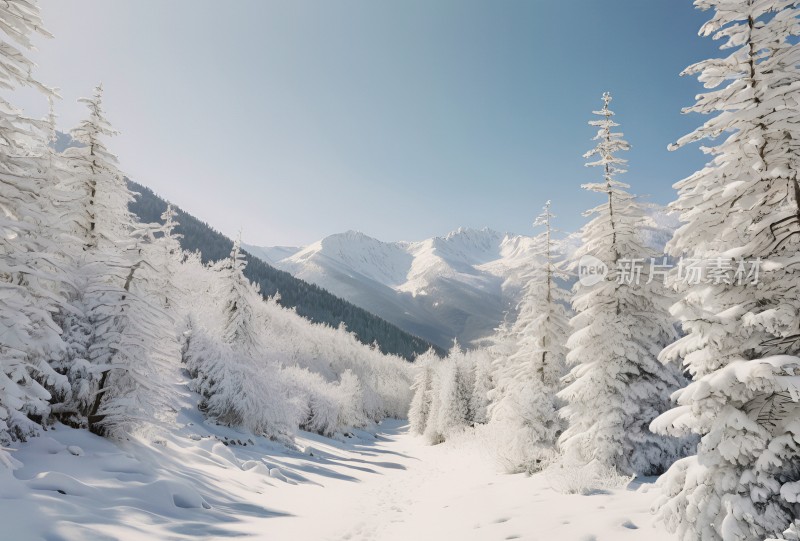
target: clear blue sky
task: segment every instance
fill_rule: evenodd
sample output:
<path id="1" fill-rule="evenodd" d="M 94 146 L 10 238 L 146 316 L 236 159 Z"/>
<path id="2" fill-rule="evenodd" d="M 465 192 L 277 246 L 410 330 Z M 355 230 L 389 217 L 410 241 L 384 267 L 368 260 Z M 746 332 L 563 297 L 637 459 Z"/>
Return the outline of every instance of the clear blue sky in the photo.
<path id="1" fill-rule="evenodd" d="M 586 123 L 604 91 L 611 91 L 622 128 L 631 144 L 629 181 L 637 193 L 651 194 L 653 201 L 665 203 L 673 198 L 672 185 L 706 161 L 696 148 L 667 153 L 666 146 L 703 120 L 679 113 L 701 88 L 695 80 L 678 76 L 683 67 L 716 53 L 715 43 L 696 34 L 706 15 L 693 9 L 690 0 L 473 1 L 469 0 L 214 1 L 202 0 L 41 0 L 44 21 L 56 38 L 38 41 L 40 50 L 33 54 L 40 80 L 61 88 L 60 127 L 69 130 L 85 112 L 74 100 L 103 80 L 109 118 L 122 133 L 110 143 L 127 174 L 231 236 L 241 227 L 247 242 L 268 245 L 303 244 L 352 228 L 385 240 L 414 240 L 444 233 L 463 225 L 530 234 L 532 220 L 547 199 L 552 199 L 562 229 L 574 230 L 584 222 L 580 213 L 599 201 L 578 186 L 597 178 L 580 156 L 591 147 L 592 130 Z M 33 115 L 44 114 L 44 100 L 23 92 L 14 99 Z"/>

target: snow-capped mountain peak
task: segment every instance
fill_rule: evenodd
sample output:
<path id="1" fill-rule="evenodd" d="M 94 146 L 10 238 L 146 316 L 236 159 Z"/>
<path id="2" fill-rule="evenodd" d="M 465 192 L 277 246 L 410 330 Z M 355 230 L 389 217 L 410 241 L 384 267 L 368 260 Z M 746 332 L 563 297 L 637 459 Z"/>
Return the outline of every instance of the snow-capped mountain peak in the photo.
<path id="1" fill-rule="evenodd" d="M 298 249 L 246 247 L 251 253 L 298 277 L 317 284 L 403 327 L 446 348 L 454 337 L 466 344 L 490 335 L 516 296 L 519 284 L 513 280 L 514 270 L 530 261 L 526 249 L 530 247 L 530 238 L 484 229 L 460 228 L 445 235 L 414 242 L 384 242 L 357 231 L 352 231 L 331 235 L 306 247 Z"/>

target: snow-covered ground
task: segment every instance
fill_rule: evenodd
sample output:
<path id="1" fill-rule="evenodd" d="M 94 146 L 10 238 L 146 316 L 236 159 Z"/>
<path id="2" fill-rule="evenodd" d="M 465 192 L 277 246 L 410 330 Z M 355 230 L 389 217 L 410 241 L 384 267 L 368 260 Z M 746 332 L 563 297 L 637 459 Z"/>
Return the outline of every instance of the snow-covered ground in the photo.
<path id="1" fill-rule="evenodd" d="M 14 471 L 0 468 L 0 514 L 4 539 L 86 540 L 119 539 L 217 539 L 242 536 L 268 540 L 502 540 L 507 539 L 556 540 L 667 540 L 673 537 L 656 527 L 649 510 L 657 492 L 650 483 L 619 490 L 597 491 L 589 496 L 558 493 L 565 481 L 551 472 L 533 476 L 500 474 L 478 439 L 466 438 L 432 447 L 408 433 L 405 421 L 384 421 L 373 435 L 363 431 L 339 441 L 302 432 L 295 450 L 227 428 L 207 424 L 194 406 L 192 395 L 186 393 L 177 433 L 118 444 L 62 425 L 24 444 L 13 455 L 25 465 Z"/>

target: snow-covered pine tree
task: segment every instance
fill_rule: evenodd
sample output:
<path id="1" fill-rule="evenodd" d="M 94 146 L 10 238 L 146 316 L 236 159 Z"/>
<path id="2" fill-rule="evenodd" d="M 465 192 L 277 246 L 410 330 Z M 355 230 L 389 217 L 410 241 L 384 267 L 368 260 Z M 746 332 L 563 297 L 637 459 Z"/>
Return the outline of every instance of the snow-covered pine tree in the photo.
<path id="1" fill-rule="evenodd" d="M 601 118 L 589 123 L 598 129 L 595 148 L 585 154 L 589 167 L 601 167 L 604 182 L 583 185 L 585 189 L 605 195 L 606 201 L 586 214 L 594 217 L 582 230 L 582 245 L 575 255 L 576 260 L 585 256 L 597 257 L 608 269 L 607 275 L 597 283 L 576 284 L 572 304 L 577 315 L 570 321 L 573 331 L 567 342 L 572 383 L 558 394 L 568 403 L 562 410 L 570 425 L 560 437 L 561 448 L 569 458 L 586 462 L 594 460 L 600 465 L 627 474 L 650 475 L 662 472 L 678 456 L 680 440 L 651 433 L 648 427 L 651 420 L 670 406 L 669 397 L 683 382 L 676 367 L 662 365 L 657 358 L 659 351 L 676 336 L 667 309 L 664 285 L 650 279 L 646 262 L 657 255 L 643 245 L 637 233 L 643 216 L 639 204 L 627 190 L 629 186 L 615 179 L 624 171 L 625 160 L 617 155 L 630 146 L 614 129 L 618 126 L 609 107 L 611 95 L 604 93 L 602 110 L 593 112 Z"/>
<path id="2" fill-rule="evenodd" d="M 55 361 L 54 366 L 69 377 L 72 392 L 55 409 L 64 421 L 77 425 L 85 425 L 87 417 L 99 408 L 103 396 L 97 390 L 104 386 L 108 371 L 104 368 L 113 354 L 113 336 L 102 334 L 108 330 L 101 318 L 114 318 L 114 311 L 104 316 L 93 312 L 103 308 L 104 291 L 110 287 L 116 300 L 126 295 L 123 288 L 127 275 L 128 262 L 123 255 L 135 243 L 131 237 L 134 220 L 126 208 L 133 196 L 128 190 L 117 167 L 117 159 L 108 150 L 103 139 L 117 134 L 105 118 L 102 108 L 102 86 L 97 86 L 92 97 L 78 100 L 88 106 L 89 114 L 71 134 L 79 145 L 68 148 L 62 154 L 66 173 L 60 177 L 59 188 L 69 196 L 68 203 L 60 209 L 61 222 L 67 233 L 60 242 L 72 261 L 74 275 L 75 291 L 70 299 L 71 309 L 60 315 L 68 348 L 65 356 Z"/>
<path id="3" fill-rule="evenodd" d="M 410 429 L 413 433 L 420 434 L 424 433 L 429 419 L 432 400 L 432 390 L 436 367 L 436 364 L 441 361 L 433 350 L 430 350 L 417 358 L 414 364 L 416 371 L 414 382 L 412 386 L 414 393 L 409 410 L 409 419 Z"/>
<path id="4" fill-rule="evenodd" d="M 566 342 L 569 330 L 568 314 L 564 304 L 569 297 L 558 284 L 559 280 L 567 277 L 558 264 L 559 255 L 553 237 L 551 204 L 548 200 L 543 211 L 535 220 L 534 225 L 544 227 L 545 231 L 535 238 L 532 252 L 533 260 L 515 322 L 511 330 L 514 346 L 498 373 L 499 386 L 498 398 L 492 409 L 493 421 L 505 423 L 505 430 L 513 433 L 510 444 L 516 449 L 508 450 L 507 455 L 520 463 L 506 466 L 516 470 L 534 471 L 544 464 L 544 456 L 553 454 L 557 438 L 563 428 L 563 423 L 557 412 L 560 402 L 556 397 L 566 365 Z"/>
<path id="5" fill-rule="evenodd" d="M 58 363 L 70 379 L 73 391 L 68 403 L 60 406 L 62 413 L 75 415 L 78 423 L 85 419 L 90 429 L 104 435 L 121 437 L 142 421 L 153 421 L 166 411 L 166 391 L 163 370 L 172 355 L 178 357 L 175 336 L 168 336 L 172 321 L 153 294 L 157 289 L 162 296 L 158 274 L 167 271 L 151 261 L 154 225 L 139 224 L 127 207 L 133 198 L 115 157 L 106 147 L 104 138 L 116 133 L 105 117 L 102 105 L 102 86 L 98 86 L 92 97 L 79 100 L 87 106 L 89 114 L 72 132 L 72 137 L 83 146 L 69 148 L 63 154 L 68 168 L 59 186 L 72 196 L 71 205 L 64 213 L 71 231 L 77 290 L 72 302 L 72 314 L 65 318 L 69 344 L 68 357 Z"/>
<path id="6" fill-rule="evenodd" d="M 0 447 L 12 439 L 22 439 L 36 431 L 37 425 L 29 417 L 39 420 L 48 415 L 49 393 L 33 378 L 42 376 L 42 370 L 47 368 L 45 357 L 62 346 L 58 328 L 52 318 L 58 300 L 48 282 L 53 276 L 46 276 L 37 266 L 49 258 L 38 234 L 49 204 L 40 197 L 42 184 L 34 153 L 41 135 L 41 124 L 26 117 L 5 99 L 0 98 Z M 6 2 L 0 8 L 0 89 L 13 90 L 21 86 L 32 86 L 50 94 L 49 90 L 32 76 L 33 63 L 21 49 L 32 49 L 30 38 L 34 34 L 49 35 L 43 28 L 36 2 Z"/>
<path id="7" fill-rule="evenodd" d="M 183 360 L 193 378 L 190 386 L 203 397 L 198 407 L 208 416 L 223 424 L 244 427 L 258 434 L 281 440 L 290 438 L 297 426 L 329 435 L 338 429 L 343 408 L 334 387 L 323 383 L 325 379 L 304 370 L 279 370 L 279 365 L 268 358 L 264 337 L 272 332 L 281 335 L 294 331 L 289 328 L 279 328 L 288 321 L 271 318 L 270 302 L 262 299 L 257 287 L 242 274 L 247 262 L 240 248 L 241 241 L 238 237 L 234 242 L 230 256 L 207 267 L 190 257 L 188 264 L 203 275 L 199 277 L 210 297 L 200 302 L 189 298 L 190 312 L 201 311 L 201 318 L 190 317 L 183 355 Z"/>
<path id="8" fill-rule="evenodd" d="M 471 398 L 473 385 L 473 370 L 468 356 L 461 348 L 456 340 L 445 359 L 438 363 L 433 374 L 434 378 L 431 388 L 431 405 L 424 434 L 431 444 L 443 443 L 448 437 L 472 424 Z"/>
<path id="9" fill-rule="evenodd" d="M 667 361 L 682 359 L 695 381 L 676 395 L 679 406 L 653 421 L 653 429 L 676 434 L 694 433 L 702 436 L 696 455 L 675 463 L 664 477 L 661 515 L 669 528 L 686 540 L 759 540 L 780 534 L 798 514 L 800 478 L 800 426 L 796 396 L 800 366 L 798 351 L 800 300 L 797 293 L 800 234 L 800 187 L 798 181 L 800 98 L 799 2 L 778 0 L 696 0 L 696 7 L 713 12 L 699 34 L 721 40 L 726 57 L 701 61 L 683 72 L 695 76 L 710 90 L 684 111 L 712 115 L 703 125 L 677 142 L 672 148 L 726 135 L 716 146 L 702 149 L 713 158 L 706 167 L 675 185 L 680 195 L 671 207 L 680 213 L 682 223 L 668 247 L 672 254 L 702 261 L 701 268 L 728 267 L 724 277 L 693 283 L 676 279 L 683 298 L 672 309 L 687 335 L 665 349 L 661 357 Z"/>
<path id="10" fill-rule="evenodd" d="M 155 282 L 152 294 L 160 299 L 162 309 L 171 312 L 176 316 L 184 312 L 179 305 L 185 292 L 176 279 L 180 274 L 184 253 L 180 245 L 181 234 L 175 234 L 175 228 L 179 225 L 175 218 L 177 214 L 170 204 L 161 216 L 162 224 L 150 227 L 149 243 L 145 247 L 148 251 L 148 258 L 155 268 L 159 270 L 154 276 Z"/>
<path id="11" fill-rule="evenodd" d="M 165 293 L 153 294 L 163 282 L 159 274 L 167 269 L 153 266 L 146 258 L 147 252 L 142 245 L 132 247 L 129 257 L 117 261 L 130 265 L 122 287 L 115 283 L 97 280 L 88 287 L 87 294 L 91 301 L 91 319 L 93 326 L 93 340 L 88 350 L 95 369 L 101 374 L 87 418 L 90 430 L 102 435 L 121 438 L 141 424 L 154 424 L 169 418 L 169 391 L 166 381 L 169 365 L 180 357 L 173 317 L 158 302 Z M 132 258 L 138 253 L 139 259 Z"/>
<path id="12" fill-rule="evenodd" d="M 74 292 L 74 276 L 73 259 L 68 248 L 70 242 L 69 234 L 61 215 L 61 209 L 69 206 L 71 196 L 58 187 L 64 171 L 63 161 L 51 146 L 56 134 L 54 102 L 55 94 L 47 95 L 50 106 L 49 116 L 31 126 L 36 129 L 35 136 L 29 140 L 26 170 L 35 184 L 35 202 L 41 212 L 30 219 L 26 233 L 28 239 L 36 245 L 37 249 L 26 252 L 27 261 L 22 265 L 34 270 L 21 277 L 20 283 L 30 290 L 38 292 L 39 308 L 50 316 L 54 325 L 50 324 L 50 339 L 31 341 L 42 346 L 30 359 L 35 377 L 50 392 L 50 413 L 54 412 L 53 405 L 68 395 L 70 388 L 68 378 L 57 371 L 54 361 L 63 357 L 68 347 L 62 336 L 56 336 L 53 331 L 62 331 L 63 314 L 70 312 L 69 299 Z"/>
<path id="13" fill-rule="evenodd" d="M 260 332 L 257 326 L 258 319 L 253 312 L 253 305 L 263 302 L 256 285 L 252 284 L 244 275 L 243 271 L 246 266 L 246 259 L 240 248 L 241 242 L 241 235 L 235 241 L 229 257 L 219 262 L 213 267 L 220 275 L 218 295 L 223 299 L 223 320 L 222 337 L 223 341 L 245 356 L 252 358 L 258 355 L 263 349 Z"/>
<path id="14" fill-rule="evenodd" d="M 473 417 L 473 422 L 477 424 L 486 424 L 489 420 L 490 394 L 494 388 L 495 384 L 495 380 L 493 366 L 493 359 L 487 350 L 478 350 L 474 352 L 474 365 L 473 369 L 474 373 L 473 381 L 474 380 L 470 407 Z"/>
<path id="15" fill-rule="evenodd" d="M 285 377 L 283 382 L 279 380 L 277 367 L 267 363 L 257 368 L 253 366 L 253 362 L 227 344 L 214 339 L 208 331 L 190 319 L 188 334 L 183 353 L 183 359 L 192 377 L 190 388 L 202 396 L 198 408 L 209 417 L 220 424 L 245 428 L 255 434 L 286 441 L 292 437 L 298 421 L 308 423 L 307 427 L 323 431 L 336 422 L 329 418 L 333 412 L 322 409 L 317 409 L 318 418 L 297 405 L 298 397 L 289 398 L 283 391 L 299 392 L 298 377 Z M 317 396 L 311 394 L 315 404 L 330 404 L 329 395 Z"/>
<path id="16" fill-rule="evenodd" d="M 123 288 L 126 293 L 123 297 L 116 323 L 120 333 L 117 352 L 109 376 L 102 402 L 96 412 L 104 433 L 120 437 L 128 433 L 138 424 L 151 424 L 169 420 L 173 409 L 170 404 L 167 382 L 169 368 L 181 358 L 176 321 L 183 315 L 179 309 L 184 292 L 176 284 L 175 277 L 181 274 L 182 251 L 173 230 L 176 226 L 174 211 L 169 206 L 162 216 L 163 224 L 135 224 L 132 234 L 137 243 L 125 255 L 130 263 L 130 270 Z"/>
<path id="17" fill-rule="evenodd" d="M 92 253 L 97 250 L 116 248 L 123 249 L 134 242 L 131 236 L 136 220 L 127 205 L 134 200 L 134 195 L 128 188 L 123 173 L 119 170 L 116 156 L 107 149 L 104 139 L 118 134 L 107 120 L 103 108 L 103 88 L 101 83 L 94 90 L 92 97 L 79 99 L 89 110 L 89 115 L 70 132 L 73 140 L 81 145 L 68 148 L 63 153 L 70 171 L 70 176 L 63 181 L 62 186 L 65 190 L 81 195 L 78 207 L 72 216 L 76 235 L 87 252 Z"/>
<path id="18" fill-rule="evenodd" d="M 515 352 L 516 341 L 512 331 L 513 324 L 510 312 L 506 312 L 504 319 L 498 327 L 494 330 L 494 334 L 489 338 L 486 350 L 491 359 L 492 371 L 494 383 L 493 387 L 488 393 L 488 413 L 490 421 L 494 420 L 497 407 L 504 394 L 504 385 L 510 380 L 504 375 L 510 371 L 509 358 Z"/>

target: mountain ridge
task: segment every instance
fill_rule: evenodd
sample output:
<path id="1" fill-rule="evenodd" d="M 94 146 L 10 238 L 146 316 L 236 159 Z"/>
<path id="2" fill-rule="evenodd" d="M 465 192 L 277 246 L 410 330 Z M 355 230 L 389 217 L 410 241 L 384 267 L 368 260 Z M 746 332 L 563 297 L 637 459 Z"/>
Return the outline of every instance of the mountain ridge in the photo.
<path id="1" fill-rule="evenodd" d="M 377 312 L 388 321 L 441 347 L 448 347 L 454 338 L 466 345 L 476 344 L 490 335 L 506 312 L 513 309 L 521 282 L 518 276 L 530 261 L 531 238 L 485 229 L 460 228 L 443 236 L 412 242 L 407 241 L 385 242 L 356 231 L 333 234 L 305 247 L 294 247 L 280 251 L 267 247 L 246 247 L 253 255 L 266 258 L 271 264 L 304 280 L 314 283 L 372 312 Z"/>
<path id="2" fill-rule="evenodd" d="M 444 235 L 417 241 L 382 241 L 355 230 L 329 235 L 318 241 L 302 247 L 268 247 L 246 246 L 249 252 L 274 266 L 308 282 L 313 283 L 381 317 L 403 329 L 443 348 L 449 347 L 454 339 L 465 345 L 482 345 L 505 319 L 513 319 L 526 272 L 534 262 L 533 236 L 502 232 L 486 227 L 480 229 L 460 227 Z M 677 225 L 677 220 L 659 205 L 646 204 L 647 217 L 641 232 L 646 245 L 662 250 Z M 580 231 L 561 236 L 558 242 L 558 250 L 568 259 L 580 243 Z"/>

